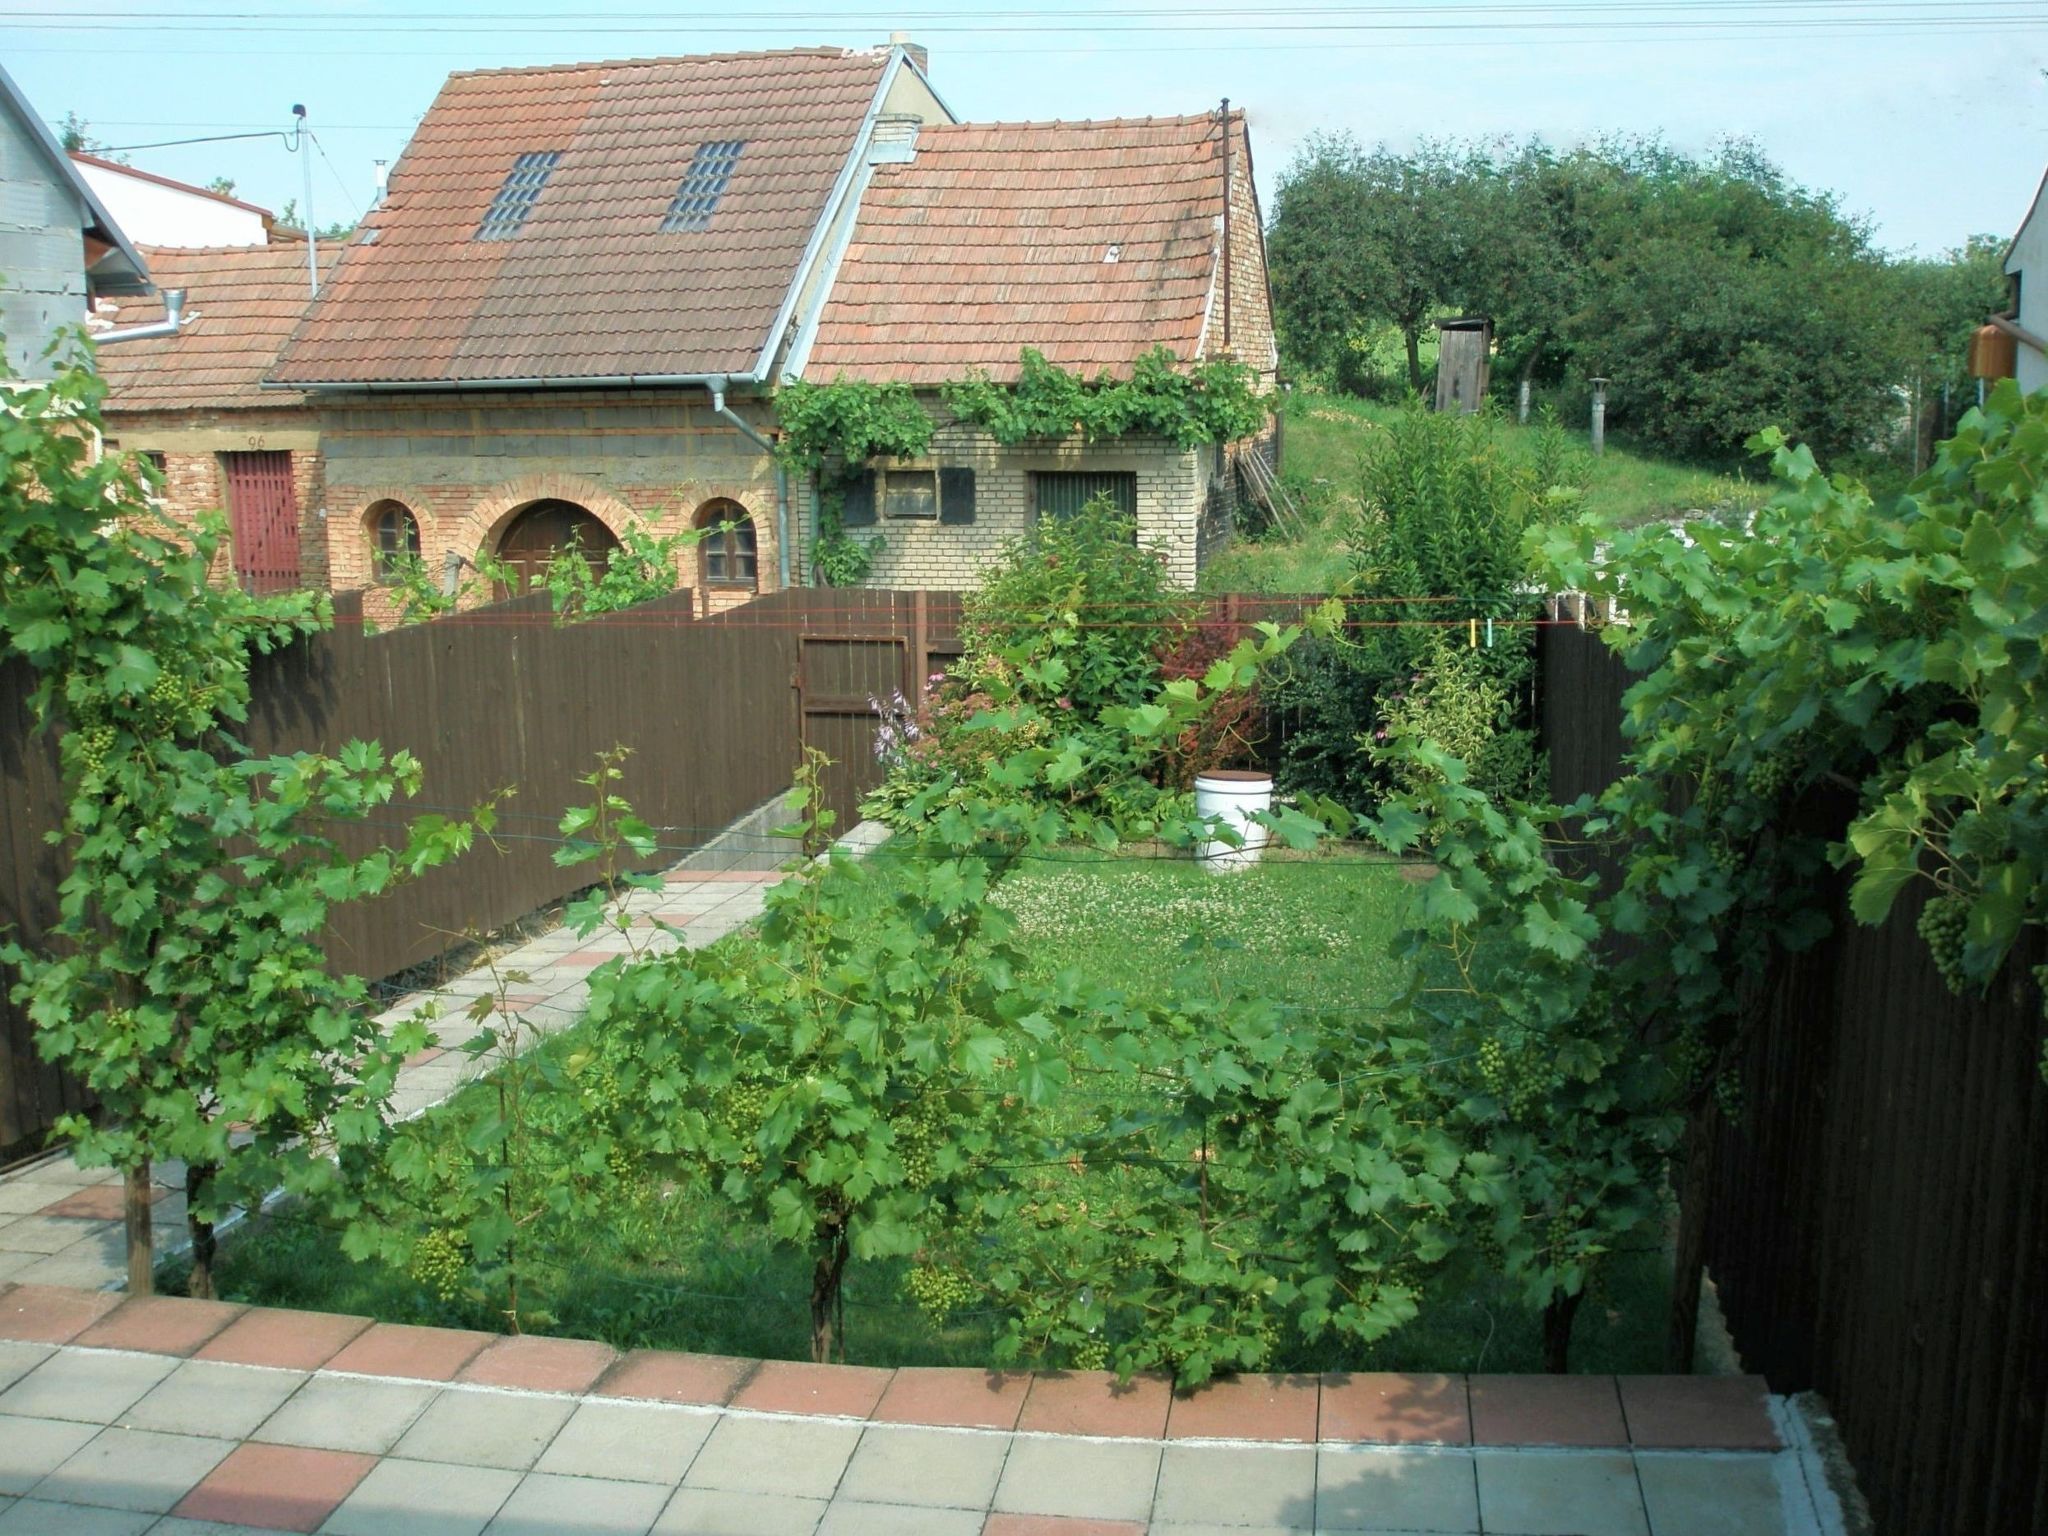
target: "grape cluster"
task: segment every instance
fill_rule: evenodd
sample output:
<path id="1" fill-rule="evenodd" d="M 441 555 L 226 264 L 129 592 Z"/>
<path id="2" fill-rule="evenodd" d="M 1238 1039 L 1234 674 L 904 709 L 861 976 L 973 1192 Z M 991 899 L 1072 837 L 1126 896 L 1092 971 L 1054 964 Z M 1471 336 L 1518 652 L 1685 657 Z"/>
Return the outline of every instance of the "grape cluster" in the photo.
<path id="1" fill-rule="evenodd" d="M 1789 762 L 1783 753 L 1772 753 L 1758 758 L 1749 769 L 1746 778 L 1746 786 L 1751 794 L 1760 799 L 1774 800 L 1785 788 L 1790 779 Z"/>
<path id="2" fill-rule="evenodd" d="M 1743 859 L 1730 840 L 1725 837 L 1715 837 L 1709 845 L 1709 857 L 1715 868 L 1731 880 L 1740 873 Z"/>
<path id="3" fill-rule="evenodd" d="M 741 1080 L 734 1083 L 720 1094 L 714 1105 L 714 1115 L 746 1149 L 740 1160 L 742 1168 L 749 1172 L 758 1171 L 761 1165 L 759 1155 L 752 1146 L 769 1112 L 770 1088 L 763 1083 Z"/>
<path id="4" fill-rule="evenodd" d="M 86 728 L 78 733 L 78 749 L 80 761 L 88 773 L 98 773 L 104 770 L 109 755 L 116 741 L 116 730 L 110 725 L 101 724 Z"/>
<path id="5" fill-rule="evenodd" d="M 1512 1117 L 1521 1118 L 1555 1086 L 1555 1074 L 1541 1060 L 1536 1052 L 1526 1050 L 1511 1058 L 1497 1039 L 1489 1038 L 1478 1049 L 1478 1066 L 1487 1089 Z"/>
<path id="6" fill-rule="evenodd" d="M 1713 1087 L 1716 1101 L 1723 1116 L 1732 1123 L 1742 1120 L 1745 1104 L 1744 1091 L 1740 1076 L 1732 1071 L 1723 1071 L 1716 1076 Z"/>
<path id="7" fill-rule="evenodd" d="M 460 1292 L 469 1267 L 467 1245 L 457 1232 L 446 1228 L 435 1228 L 423 1234 L 416 1243 L 409 1267 L 410 1275 L 444 1302 L 452 1300 Z"/>
<path id="8" fill-rule="evenodd" d="M 921 1264 L 911 1268 L 906 1277 L 905 1285 L 910 1297 L 935 1325 L 942 1324 L 953 1312 L 974 1299 L 976 1292 L 971 1282 L 957 1270 Z"/>
<path id="9" fill-rule="evenodd" d="M 1108 1369 L 1110 1361 L 1110 1350 L 1106 1340 L 1096 1336 L 1091 1336 L 1075 1346 L 1071 1352 L 1073 1368 L 1078 1370 L 1097 1371 Z"/>
<path id="10" fill-rule="evenodd" d="M 1939 971 L 1951 992 L 1959 996 L 1964 992 L 1966 980 L 1962 964 L 1969 903 L 1964 897 L 1953 895 L 1943 895 L 1930 900 L 1923 909 L 1917 922 L 1917 931 L 1927 945 Z"/>
<path id="11" fill-rule="evenodd" d="M 930 1186 L 936 1174 L 936 1152 L 945 1133 L 943 1102 L 935 1097 L 925 1097 L 918 1100 L 892 1122 L 897 1153 L 903 1167 L 905 1185 L 914 1190 L 924 1190 Z"/>

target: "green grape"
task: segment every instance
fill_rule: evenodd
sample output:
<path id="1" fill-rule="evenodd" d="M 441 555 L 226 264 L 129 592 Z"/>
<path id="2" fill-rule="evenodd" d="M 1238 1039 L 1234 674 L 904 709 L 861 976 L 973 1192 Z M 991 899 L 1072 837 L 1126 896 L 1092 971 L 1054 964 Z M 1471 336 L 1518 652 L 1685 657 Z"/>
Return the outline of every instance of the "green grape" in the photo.
<path id="1" fill-rule="evenodd" d="M 1938 969 L 1950 991 L 1960 997 L 1968 982 L 1962 965 L 1969 910 L 1968 898 L 1956 895 L 1943 895 L 1930 900 L 1923 909 L 1917 923 L 1917 931 L 1927 945 Z"/>
<path id="2" fill-rule="evenodd" d="M 970 1281 L 958 1270 L 921 1264 L 912 1268 L 906 1276 L 905 1285 L 910 1297 L 935 1325 L 943 1324 L 952 1313 L 973 1299 L 976 1293 Z"/>
<path id="3" fill-rule="evenodd" d="M 1091 1337 L 1074 1347 L 1072 1354 L 1073 1367 L 1078 1370 L 1099 1371 L 1107 1369 L 1110 1361 L 1110 1353 L 1107 1341 L 1097 1337 Z"/>
<path id="4" fill-rule="evenodd" d="M 422 1235 L 416 1243 L 409 1268 L 412 1277 L 446 1303 L 459 1294 L 470 1265 L 467 1245 L 453 1229 L 435 1228 Z"/>

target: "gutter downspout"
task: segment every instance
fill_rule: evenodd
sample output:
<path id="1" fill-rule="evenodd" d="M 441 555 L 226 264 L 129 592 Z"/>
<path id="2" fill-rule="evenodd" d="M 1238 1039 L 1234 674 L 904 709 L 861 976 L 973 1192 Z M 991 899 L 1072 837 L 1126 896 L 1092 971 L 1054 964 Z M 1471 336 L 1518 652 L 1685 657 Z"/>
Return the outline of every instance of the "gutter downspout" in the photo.
<path id="1" fill-rule="evenodd" d="M 125 328 L 118 328 L 94 334 L 90 337 L 97 347 L 114 343 L 170 336 L 178 333 L 186 321 L 184 310 L 186 291 L 182 289 L 167 289 L 163 294 L 166 318 L 162 321 Z"/>
<path id="2" fill-rule="evenodd" d="M 2017 324 L 2014 318 L 2002 315 L 1992 315 L 1987 318 L 1988 323 L 2038 353 L 2048 356 L 2048 341 Z"/>
<path id="3" fill-rule="evenodd" d="M 712 410 L 771 458 L 775 465 L 777 557 L 780 589 L 787 590 L 791 583 L 791 568 L 788 536 L 789 514 L 789 484 L 787 472 L 772 442 L 728 406 L 726 396 L 729 378 L 717 378 L 709 382 Z"/>

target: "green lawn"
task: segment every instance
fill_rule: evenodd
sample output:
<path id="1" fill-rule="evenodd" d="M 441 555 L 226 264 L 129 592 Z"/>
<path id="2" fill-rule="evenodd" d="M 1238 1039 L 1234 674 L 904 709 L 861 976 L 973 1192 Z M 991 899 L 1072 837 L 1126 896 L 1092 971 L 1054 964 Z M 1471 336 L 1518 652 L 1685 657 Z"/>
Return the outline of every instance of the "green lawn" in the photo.
<path id="1" fill-rule="evenodd" d="M 1253 870 L 1219 878 L 1184 860 L 1116 858 L 1064 849 L 1026 862 L 1001 888 L 1026 950 L 1049 970 L 1071 965 L 1135 993 L 1184 982 L 1360 1018 L 1367 1028 L 1393 1004 L 1404 986 L 1401 968 L 1388 951 L 1405 874 L 1402 867 L 1354 850 L 1272 858 Z M 530 1234 L 529 1250 L 545 1249 L 548 1270 L 526 1281 L 529 1297 L 537 1290 L 551 1331 L 632 1347 L 653 1346 L 776 1358 L 804 1358 L 808 1347 L 808 1261 L 728 1219 L 713 1197 L 683 1193 L 656 1177 L 633 1178 L 595 1228 Z M 443 1301 L 405 1275 L 345 1258 L 334 1234 L 289 1209 L 226 1243 L 218 1270 L 223 1295 L 249 1302 L 367 1314 L 386 1320 L 490 1328 L 502 1325 L 478 1300 Z M 1432 1296 L 1422 1318 L 1373 1350 L 1294 1346 L 1278 1364 L 1287 1368 L 1536 1369 L 1538 1328 L 1532 1312 L 1490 1288 Z M 987 1364 L 993 1323 L 986 1316 L 964 1315 L 937 1329 L 904 1296 L 901 1263 L 854 1263 L 847 1280 L 847 1358 L 860 1364 Z M 1663 1268 L 1648 1237 L 1641 1253 L 1621 1261 L 1611 1279 L 1613 1299 L 1596 1297 L 1581 1313 L 1574 1365 L 1585 1370 L 1654 1369 L 1661 1349 Z M 545 1048 L 574 1050 L 574 1029 Z"/>
<path id="2" fill-rule="evenodd" d="M 1338 585 L 1349 572 L 1343 530 L 1358 508 L 1361 454 L 1401 407 L 1376 402 L 1296 391 L 1285 405 L 1283 477 L 1308 517 L 1301 537 L 1273 536 L 1256 543 L 1241 541 L 1212 561 L 1203 571 L 1202 587 L 1213 592 L 1326 592 Z M 1763 486 L 1647 454 L 1610 435 L 1602 458 L 1590 461 L 1587 508 L 1629 524 L 1695 512 L 1724 513 L 1754 506 L 1762 499 Z M 1509 426 L 1511 437 L 1519 439 L 1532 430 Z M 1588 434 L 1581 429 L 1571 435 L 1583 448 Z"/>

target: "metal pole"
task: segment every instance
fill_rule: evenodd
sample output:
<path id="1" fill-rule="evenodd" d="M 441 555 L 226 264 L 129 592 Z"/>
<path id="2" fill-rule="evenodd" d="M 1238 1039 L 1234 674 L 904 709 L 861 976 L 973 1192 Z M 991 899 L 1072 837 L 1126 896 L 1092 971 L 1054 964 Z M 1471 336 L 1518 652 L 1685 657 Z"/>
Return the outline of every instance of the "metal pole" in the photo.
<path id="1" fill-rule="evenodd" d="M 1593 390 L 1591 409 L 1591 450 L 1595 456 L 1604 455 L 1604 442 L 1606 407 L 1606 387 L 1609 381 L 1601 376 L 1590 380 Z"/>
<path id="2" fill-rule="evenodd" d="M 304 199 L 302 217 L 307 245 L 309 285 L 312 296 L 317 297 L 319 284 L 317 249 L 313 208 L 310 148 L 307 142 L 306 109 L 303 104 L 294 104 L 292 111 L 297 121 L 295 148 L 302 158 L 303 184 Z"/>
<path id="3" fill-rule="evenodd" d="M 1520 380 L 1518 396 L 1518 422 L 1524 426 L 1528 423 L 1531 411 L 1532 386 L 1528 377 Z"/>

